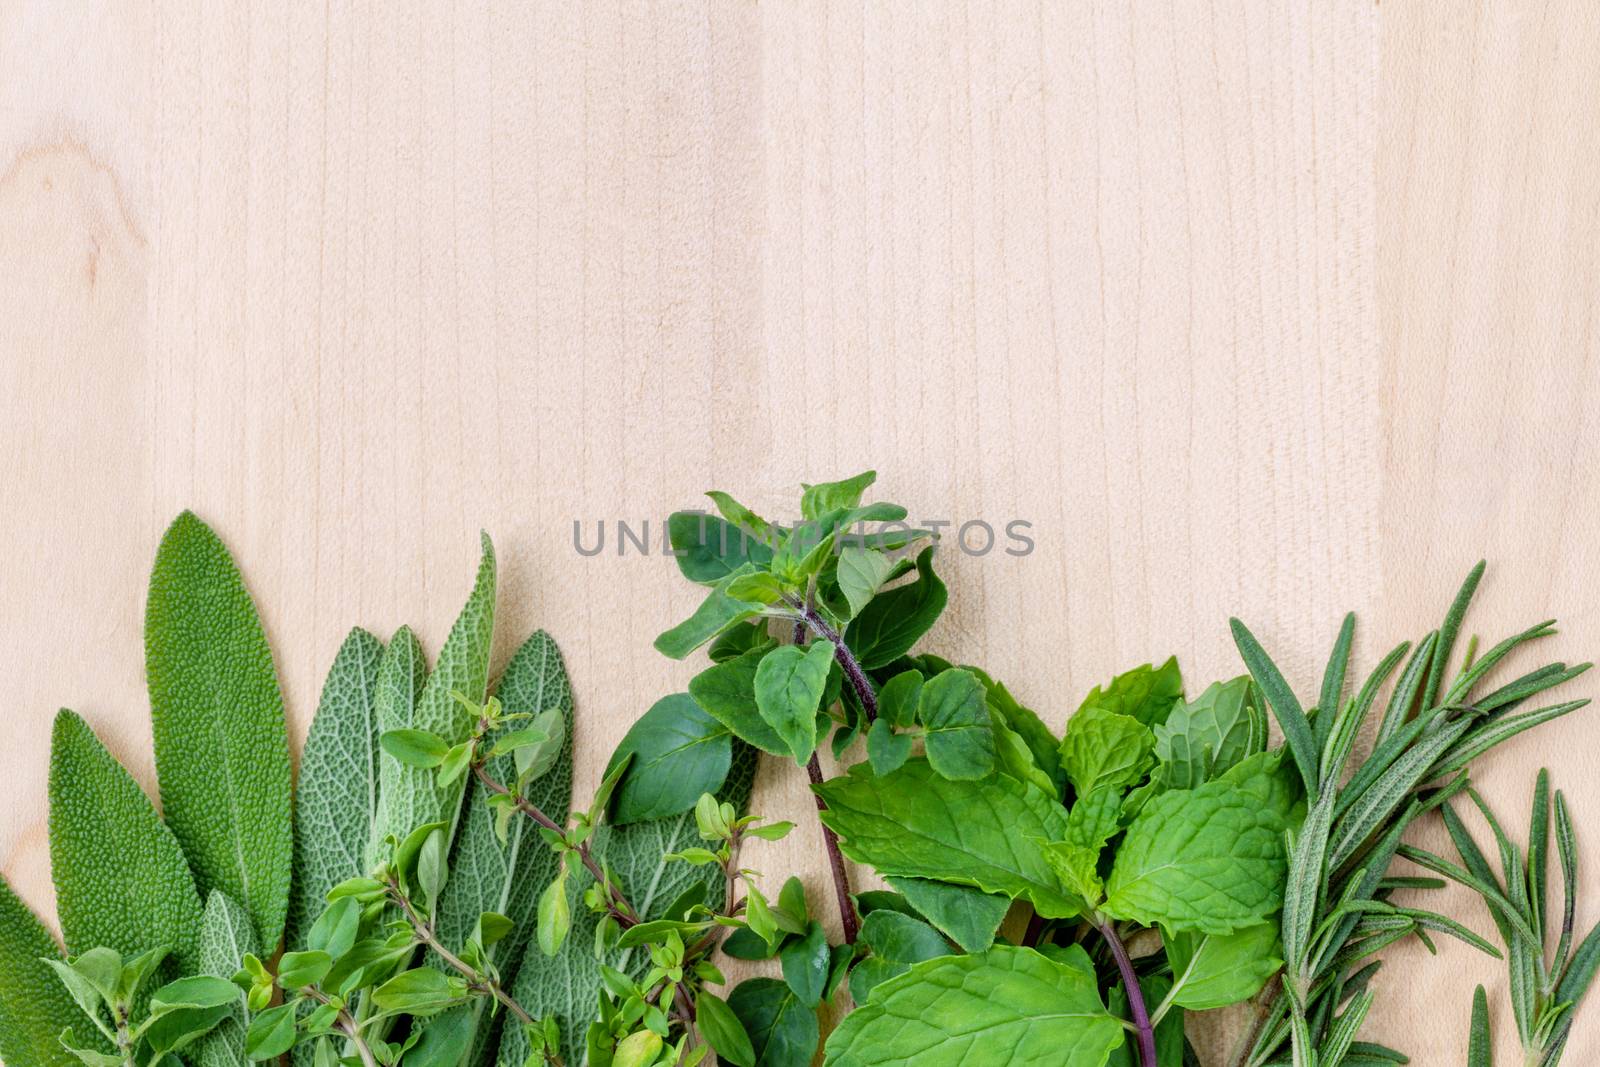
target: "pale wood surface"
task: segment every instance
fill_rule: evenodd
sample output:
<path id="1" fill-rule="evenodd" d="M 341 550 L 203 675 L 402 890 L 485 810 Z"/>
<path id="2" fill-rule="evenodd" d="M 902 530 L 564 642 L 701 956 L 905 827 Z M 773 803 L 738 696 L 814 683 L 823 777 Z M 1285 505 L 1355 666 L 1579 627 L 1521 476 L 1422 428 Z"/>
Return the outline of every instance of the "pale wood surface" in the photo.
<path id="1" fill-rule="evenodd" d="M 694 4 L 86 4 L 5 0 L 0 16 L 0 467 L 9 520 L 0 529 L 0 660 L 7 678 L 0 869 L 42 913 L 51 907 L 43 802 L 49 719 L 60 704 L 80 709 L 147 786 L 152 779 L 140 636 L 144 576 L 164 523 L 192 506 L 228 539 L 266 616 L 297 736 L 344 630 L 413 624 L 435 649 L 468 584 L 480 525 L 503 555 L 501 655 L 533 625 L 551 629 L 566 651 L 580 701 L 581 791 L 635 715 L 691 674 L 649 647 L 695 600 L 667 559 L 576 555 L 572 522 L 659 519 L 714 486 L 781 510 L 800 483 L 872 466 L 916 518 L 1031 520 L 1038 548 L 1027 558 L 947 556 L 953 604 L 931 647 L 988 666 L 1057 725 L 1091 684 L 1118 669 L 1177 650 L 1194 681 L 1239 671 L 1224 619 L 1246 617 L 1307 689 L 1344 608 L 1363 612 L 1359 656 L 1429 626 L 1474 558 L 1492 559 L 1477 625 L 1491 635 L 1548 614 L 1565 619 L 1558 656 L 1596 654 L 1595 417 L 1600 22 L 1592 4 L 1151 3 L 798 5 Z M 1374 1028 L 1425 1064 L 1462 1063 L 1471 985 L 1491 986 L 1506 1057 L 1513 1045 L 1500 965 L 1449 946 L 1442 961 L 1396 960 Z M 1584 745 L 1600 728 L 1571 719 L 1524 740 L 1483 769 L 1485 792 L 1520 809 L 1536 766 L 1550 765 L 1582 818 L 1600 807 Z M 814 826 L 755 857 L 763 871 L 823 877 Z M 806 811 L 801 775 L 767 766 L 756 804 L 770 814 Z M 1580 1026 L 1568 1063 L 1600 1056 L 1600 1026 Z"/>

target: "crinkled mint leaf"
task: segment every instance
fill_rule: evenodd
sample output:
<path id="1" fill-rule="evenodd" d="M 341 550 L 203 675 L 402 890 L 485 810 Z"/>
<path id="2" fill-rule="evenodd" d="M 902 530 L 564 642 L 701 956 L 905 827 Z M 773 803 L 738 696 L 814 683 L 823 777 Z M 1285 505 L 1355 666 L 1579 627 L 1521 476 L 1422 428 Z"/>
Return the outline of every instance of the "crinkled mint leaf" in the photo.
<path id="1" fill-rule="evenodd" d="M 1214 683 L 1192 702 L 1177 701 L 1165 722 L 1154 726 L 1156 756 L 1166 767 L 1163 775 L 1169 788 L 1191 789 L 1229 770 L 1244 759 L 1266 750 L 1267 722 L 1252 680 L 1246 675 L 1224 683 Z"/>
<path id="2" fill-rule="evenodd" d="M 1080 796 L 1089 793 L 1101 786 L 1124 789 L 1137 783 L 1153 765 L 1154 734 L 1136 718 L 1095 705 L 1089 705 L 1079 710 L 1068 723 L 1060 749 L 1061 765 Z"/>
<path id="3" fill-rule="evenodd" d="M 1106 686 L 1096 686 L 1084 700 L 1079 710 L 1096 707 L 1132 717 L 1149 727 L 1164 721 L 1183 693 L 1182 677 L 1176 658 L 1171 656 L 1159 669 L 1148 663 L 1118 675 Z"/>

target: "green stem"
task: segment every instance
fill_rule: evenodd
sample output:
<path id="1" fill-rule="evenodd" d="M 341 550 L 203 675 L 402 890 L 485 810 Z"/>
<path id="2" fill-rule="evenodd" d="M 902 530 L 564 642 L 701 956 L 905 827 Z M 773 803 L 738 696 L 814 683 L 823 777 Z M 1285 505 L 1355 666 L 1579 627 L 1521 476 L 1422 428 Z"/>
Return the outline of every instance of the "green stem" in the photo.
<path id="1" fill-rule="evenodd" d="M 391 880 L 389 884 L 391 898 L 402 908 L 417 937 L 445 963 L 468 979 L 472 989 L 492 997 L 499 1002 L 524 1025 L 533 1025 L 534 1020 L 497 982 L 468 965 L 439 941 L 430 922 L 424 921 L 417 913 L 408 897 L 400 890 L 397 882 Z"/>

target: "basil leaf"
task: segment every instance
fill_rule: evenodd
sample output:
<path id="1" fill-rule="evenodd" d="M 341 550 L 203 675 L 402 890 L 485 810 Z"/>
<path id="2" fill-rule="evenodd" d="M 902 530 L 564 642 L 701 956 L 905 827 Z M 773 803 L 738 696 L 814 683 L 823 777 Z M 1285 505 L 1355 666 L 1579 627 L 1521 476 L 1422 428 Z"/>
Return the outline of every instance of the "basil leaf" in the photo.
<path id="1" fill-rule="evenodd" d="M 841 550 L 837 565 L 837 582 L 849 605 L 851 618 L 859 615 L 889 578 L 895 567 L 895 562 L 883 553 L 850 544 Z"/>
<path id="2" fill-rule="evenodd" d="M 69 953 L 76 955 L 102 945 L 130 957 L 152 946 L 168 946 L 179 968 L 191 972 L 198 966 L 198 944 L 203 910 L 188 864 L 176 839 L 132 777 L 117 763 L 79 715 L 63 709 L 54 723 L 49 781 L 51 862 L 59 917 Z"/>
<path id="3" fill-rule="evenodd" d="M 1118 918 L 1224 935 L 1258 923 L 1282 907 L 1286 867 L 1284 833 L 1295 825 L 1299 792 L 1291 778 L 1281 772 L 1282 749 L 1247 760 L 1219 779 L 1195 789 L 1165 792 L 1149 801 L 1129 829 L 1119 848 L 1108 884 L 1106 910 Z"/>
<path id="4" fill-rule="evenodd" d="M 808 520 L 819 520 L 834 511 L 853 509 L 860 505 L 862 494 L 876 481 L 876 471 L 868 470 L 852 477 L 832 482 L 803 485 L 802 500 L 801 504 L 803 517 Z"/>
<path id="5" fill-rule="evenodd" d="M 820 1003 L 829 973 L 831 959 L 829 946 L 821 925 L 814 920 L 806 923 L 805 936 L 791 939 L 778 954 L 785 980 L 804 1006 L 814 1008 Z"/>
<path id="6" fill-rule="evenodd" d="M 675 512 L 668 518 L 668 539 L 681 572 L 691 581 L 706 585 L 713 585 L 749 564 L 763 569 L 771 563 L 772 555 L 770 547 L 722 519 L 703 512 Z"/>
<path id="7" fill-rule="evenodd" d="M 877 596 L 850 624 L 844 639 L 864 669 L 873 671 L 886 666 L 905 654 L 933 625 L 943 611 L 948 597 L 947 589 L 933 570 L 934 548 L 928 546 L 916 559 L 918 577 L 913 583 L 897 586 Z"/>
<path id="8" fill-rule="evenodd" d="M 757 615 L 763 609 L 761 604 L 738 600 L 729 594 L 728 587 L 740 578 L 758 571 L 754 565 L 746 563 L 716 583 L 696 611 L 687 619 L 657 636 L 653 645 L 658 651 L 672 659 L 682 659 L 699 647 L 737 624 Z"/>
<path id="9" fill-rule="evenodd" d="M 873 1067 L 914 1063 L 921 1067 L 1014 1067 L 1018 1064 L 1048 1063 L 1065 1067 L 1102 1067 L 1111 1050 L 1123 1042 L 1123 1027 L 1103 1006 L 1092 976 L 1026 948 L 997 947 L 982 955 L 945 956 L 915 965 L 908 973 L 879 986 L 870 1001 L 849 1015 L 826 1042 L 827 1067 Z"/>
<path id="10" fill-rule="evenodd" d="M 866 765 L 856 765 L 849 774 L 814 787 L 829 809 L 819 817 L 841 837 L 841 850 L 855 861 L 872 865 L 881 875 L 916 877 L 974 886 L 986 892 L 1027 899 L 1046 917 L 1070 918 L 1082 912 L 1083 903 L 1064 888 L 1040 850 L 1029 842 L 1030 836 L 1055 841 L 1066 834 L 1067 816 L 1058 805 L 1032 788 L 1000 775 L 981 781 L 949 781 L 935 774 L 925 760 L 913 759 L 892 774 L 877 778 Z"/>
<path id="11" fill-rule="evenodd" d="M 291 762 L 283 705 L 270 652 L 257 611 L 229 552 L 214 532 L 190 512 L 183 512 L 163 536 L 151 575 L 145 622 L 146 672 L 151 703 L 155 761 L 165 822 L 183 848 L 200 893 L 221 888 L 250 912 L 261 943 L 275 948 L 281 939 L 287 908 L 292 857 Z"/>
<path id="12" fill-rule="evenodd" d="M 820 1040 L 820 1031 L 817 1013 L 801 1004 L 786 983 L 770 978 L 753 978 L 740 983 L 729 996 L 728 1003 L 745 1028 L 755 1055 L 755 1067 L 810 1067 Z"/>
<path id="13" fill-rule="evenodd" d="M 771 650 L 771 646 L 761 646 L 712 666 L 694 677 L 689 684 L 689 694 L 701 709 L 715 718 L 742 740 L 770 754 L 786 757 L 791 755 L 788 744 L 762 716 L 756 701 L 755 688 L 756 673 L 762 660 Z"/>
<path id="14" fill-rule="evenodd" d="M 701 1035 L 717 1054 L 720 1060 L 739 1067 L 755 1067 L 756 1057 L 751 1040 L 739 1018 L 726 1002 L 702 988 L 695 999 L 695 1023 Z"/>
<path id="15" fill-rule="evenodd" d="M 731 758 L 731 737 L 728 729 L 701 709 L 689 694 L 671 694 L 656 702 L 629 730 L 607 766 L 607 775 L 623 760 L 632 757 L 613 797 L 611 819 L 617 825 L 649 819 L 662 818 L 693 809 L 702 794 L 717 792 L 728 772 Z"/>
<path id="16" fill-rule="evenodd" d="M 835 649 L 830 642 L 820 641 L 804 649 L 791 645 L 774 649 L 763 658 L 758 666 L 754 682 L 756 701 L 762 717 L 784 740 L 797 763 L 803 766 L 815 750 L 817 739 L 817 713 L 834 659 Z"/>

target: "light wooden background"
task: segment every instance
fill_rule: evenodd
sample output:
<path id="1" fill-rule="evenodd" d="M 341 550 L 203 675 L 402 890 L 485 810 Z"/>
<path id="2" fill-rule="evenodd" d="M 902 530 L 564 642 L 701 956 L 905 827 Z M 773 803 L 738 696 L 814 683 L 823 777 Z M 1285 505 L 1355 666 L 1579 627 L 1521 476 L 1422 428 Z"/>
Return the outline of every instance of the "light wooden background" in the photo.
<path id="1" fill-rule="evenodd" d="M 49 718 L 60 704 L 79 708 L 146 784 L 152 783 L 140 633 L 145 576 L 160 530 L 184 506 L 212 521 L 235 550 L 267 621 L 298 734 L 345 628 L 415 625 L 435 649 L 468 585 L 480 525 L 503 551 L 502 655 L 533 625 L 550 628 L 566 650 L 580 700 L 581 790 L 637 713 L 692 672 L 655 655 L 649 640 L 695 601 L 667 559 L 576 555 L 572 522 L 659 519 L 716 486 L 781 512 L 801 482 L 878 467 L 884 492 L 923 518 L 1031 520 L 1039 547 L 1030 557 L 947 558 L 953 603 L 932 647 L 988 666 L 1057 725 L 1089 686 L 1114 671 L 1177 650 L 1195 681 L 1238 673 L 1224 619 L 1246 617 L 1308 690 L 1342 610 L 1362 611 L 1361 655 L 1428 627 L 1474 559 L 1492 560 L 1475 625 L 1489 636 L 1551 614 L 1567 622 L 1551 652 L 1576 660 L 1600 653 L 1596 606 L 1600 206 L 1600 10 L 1593 3 L 1108 0 L 1041 4 L 453 3 L 116 3 L 4 0 L 0 12 L 0 658 L 5 680 L 0 868 L 34 905 L 50 909 L 44 799 Z M 1462 1063 L 1471 985 L 1490 985 L 1507 1057 L 1513 1044 L 1501 966 L 1450 944 L 1439 962 L 1406 952 L 1391 965 L 1373 1029 L 1426 1065 Z M 1541 764 L 1573 798 L 1590 858 L 1600 854 L 1593 715 L 1544 728 L 1482 767 L 1484 791 L 1519 810 Z M 810 827 L 756 860 L 773 877 L 800 868 L 820 887 L 817 832 Z M 757 804 L 772 815 L 808 808 L 799 774 L 771 766 Z M 1593 1008 L 1567 1062 L 1600 1057 Z"/>

